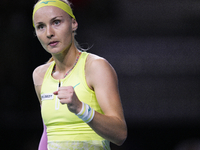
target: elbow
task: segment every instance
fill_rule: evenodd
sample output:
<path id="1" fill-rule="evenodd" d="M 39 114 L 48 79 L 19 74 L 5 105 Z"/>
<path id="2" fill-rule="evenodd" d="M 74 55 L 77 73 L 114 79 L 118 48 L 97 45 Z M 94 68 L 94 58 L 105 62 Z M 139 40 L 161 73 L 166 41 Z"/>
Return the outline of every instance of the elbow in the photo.
<path id="1" fill-rule="evenodd" d="M 118 146 L 120 146 L 124 143 L 127 138 L 127 129 L 123 131 L 118 137 L 118 139 L 115 144 Z"/>

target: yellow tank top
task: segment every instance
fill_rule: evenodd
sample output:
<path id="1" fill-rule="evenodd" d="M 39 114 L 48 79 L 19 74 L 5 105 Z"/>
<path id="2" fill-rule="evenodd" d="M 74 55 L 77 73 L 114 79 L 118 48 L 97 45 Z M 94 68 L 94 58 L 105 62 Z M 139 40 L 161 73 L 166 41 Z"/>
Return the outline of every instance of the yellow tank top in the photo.
<path id="1" fill-rule="evenodd" d="M 63 147 L 63 150 L 65 146 L 69 148 L 70 144 L 74 149 L 76 145 L 78 149 L 85 144 L 82 143 L 87 143 L 91 146 L 94 146 L 94 149 L 109 149 L 109 142 L 101 137 L 92 130 L 87 123 L 84 122 L 80 119 L 73 113 L 69 111 L 66 104 L 62 105 L 56 95 L 52 93 L 58 89 L 59 80 L 54 79 L 51 74 L 55 64 L 54 60 L 47 70 L 44 77 L 42 87 L 41 86 L 42 107 L 41 112 L 44 123 L 47 128 L 47 133 L 49 150 L 54 150 L 53 146 L 57 148 L 58 142 L 60 143 L 59 147 Z M 85 64 L 87 57 L 89 53 L 82 52 L 78 61 L 74 68 L 71 71 L 65 78 L 60 80 L 62 86 L 73 86 L 79 100 L 84 102 L 91 106 L 94 110 L 102 114 L 104 114 L 100 107 L 95 96 L 95 92 L 88 87 L 85 78 Z M 75 141 L 75 145 L 73 144 Z"/>

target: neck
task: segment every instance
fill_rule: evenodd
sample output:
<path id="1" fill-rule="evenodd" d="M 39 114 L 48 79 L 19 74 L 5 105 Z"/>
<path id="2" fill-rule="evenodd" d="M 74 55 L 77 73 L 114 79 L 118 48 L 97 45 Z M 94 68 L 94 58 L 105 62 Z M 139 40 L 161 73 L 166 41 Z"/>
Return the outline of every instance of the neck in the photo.
<path id="1" fill-rule="evenodd" d="M 60 79 L 66 76 L 71 70 L 75 65 L 77 61 L 77 57 L 79 56 L 79 52 L 76 48 L 70 51 L 68 51 L 66 55 L 61 55 L 61 53 L 58 57 L 58 54 L 55 58 L 55 56 L 53 56 L 56 64 L 56 66 L 52 75 L 53 75 L 54 78 L 59 79 Z"/>

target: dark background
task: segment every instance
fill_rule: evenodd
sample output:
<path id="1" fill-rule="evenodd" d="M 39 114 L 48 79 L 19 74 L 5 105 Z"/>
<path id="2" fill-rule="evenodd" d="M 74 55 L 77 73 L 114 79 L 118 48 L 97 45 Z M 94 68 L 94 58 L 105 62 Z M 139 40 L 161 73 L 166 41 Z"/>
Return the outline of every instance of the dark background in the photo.
<path id="1" fill-rule="evenodd" d="M 119 87 L 126 120 L 128 128 L 128 137 L 124 144 L 119 147 L 111 144 L 113 150 L 187 150 L 187 144 L 191 147 L 195 145 L 199 146 L 200 136 L 200 109 L 200 58 L 200 0 L 194 0 L 117 0 L 72 0 L 73 4 L 74 13 L 79 24 L 78 34 L 76 38 L 83 47 L 94 46 L 88 52 L 97 54 L 107 59 L 115 68 L 119 78 Z M 32 81 L 32 72 L 37 66 L 46 62 L 50 55 L 44 51 L 34 34 L 34 29 L 32 25 L 32 10 L 35 0 L 21 0 L 15 1 L 1 0 L 0 7 L 0 66 L 1 70 L 0 79 L 0 145 L 8 150 L 36 150 L 42 133 L 42 122 L 40 112 L 40 107 L 34 89 Z M 200 149 L 199 147 L 189 149 L 192 150 Z"/>

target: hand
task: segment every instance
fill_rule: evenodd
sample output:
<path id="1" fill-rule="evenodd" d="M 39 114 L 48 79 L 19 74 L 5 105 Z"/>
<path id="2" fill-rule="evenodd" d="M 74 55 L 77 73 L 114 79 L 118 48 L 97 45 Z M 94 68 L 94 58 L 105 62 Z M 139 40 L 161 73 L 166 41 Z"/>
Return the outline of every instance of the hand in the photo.
<path id="1" fill-rule="evenodd" d="M 82 107 L 82 103 L 78 98 L 75 92 L 73 87 L 71 86 L 62 86 L 64 87 L 59 87 L 58 91 L 53 92 L 54 95 L 57 95 L 58 99 L 59 99 L 61 104 L 67 104 L 69 110 L 74 113 L 76 114 L 80 112 Z"/>

